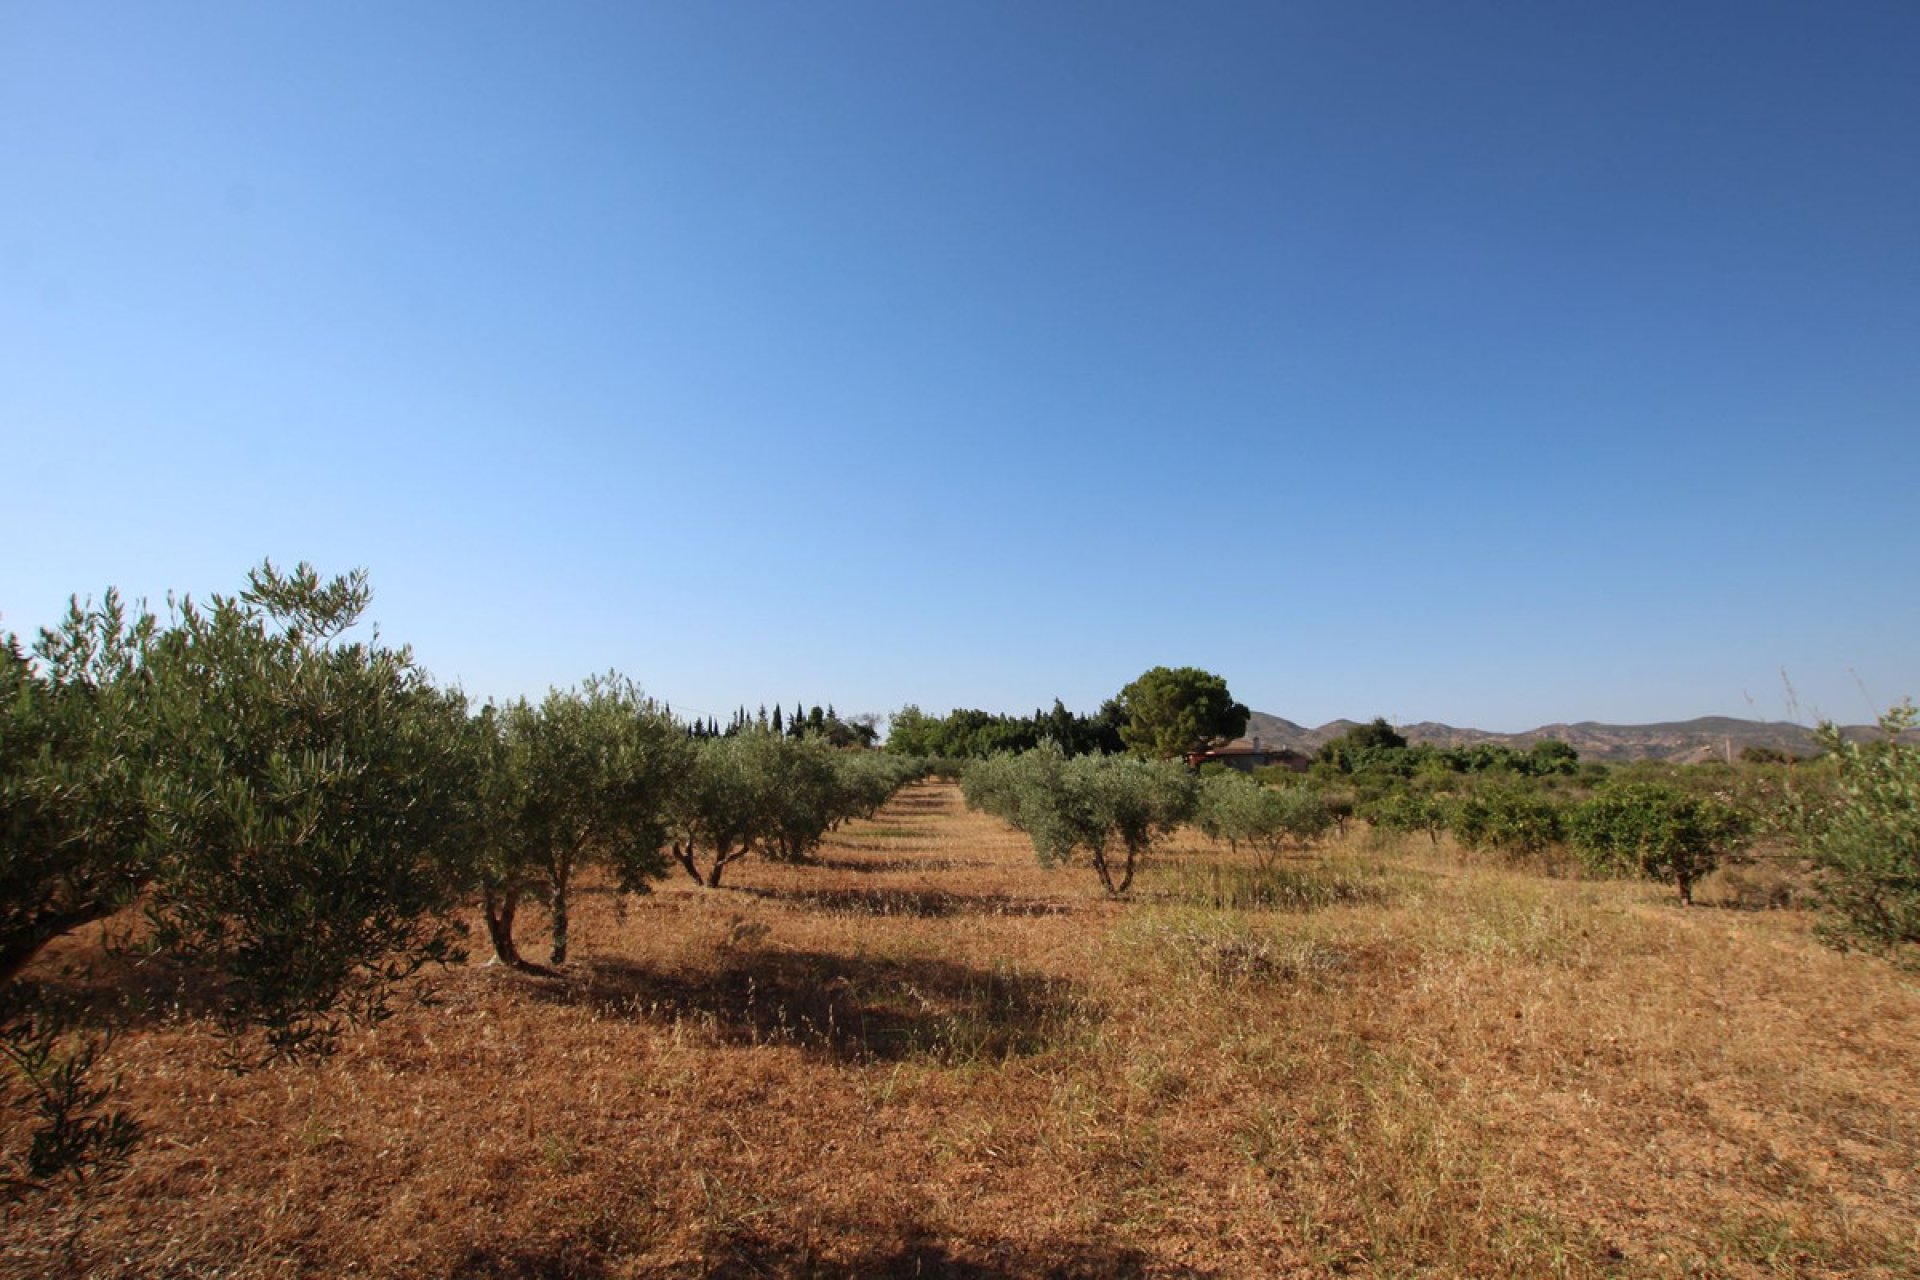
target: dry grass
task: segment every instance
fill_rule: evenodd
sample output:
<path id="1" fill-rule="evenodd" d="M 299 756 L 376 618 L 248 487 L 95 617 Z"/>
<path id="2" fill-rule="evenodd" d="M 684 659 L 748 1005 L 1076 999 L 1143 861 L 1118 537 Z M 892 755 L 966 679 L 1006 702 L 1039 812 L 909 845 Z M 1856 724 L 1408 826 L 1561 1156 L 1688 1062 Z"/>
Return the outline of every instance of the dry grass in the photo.
<path id="1" fill-rule="evenodd" d="M 1920 1243 L 1920 991 L 1877 961 L 1822 950 L 1799 912 L 1675 907 L 1658 886 L 1567 881 L 1463 862 L 1451 848 L 1344 846 L 1287 864 L 1286 891 L 1259 909 L 1213 905 L 1205 886 L 1246 881 L 1219 851 L 1183 841 L 1148 871 L 1129 905 L 1104 902 L 1089 871 L 1040 872 L 1024 839 L 960 808 L 954 788 L 927 783 L 831 842 L 811 869 L 742 863 L 737 887 L 710 893 L 672 881 L 642 901 L 592 891 L 575 912 L 576 963 L 546 979 L 475 964 L 442 977 L 436 1002 L 357 1036 L 326 1062 L 231 1075 L 203 1016 L 158 1012 L 115 1043 L 112 1059 L 149 1134 L 124 1177 L 96 1193 L 28 1204 L 0 1234 L 0 1270 L 15 1276 L 612 1276 L 1913 1275 Z"/>

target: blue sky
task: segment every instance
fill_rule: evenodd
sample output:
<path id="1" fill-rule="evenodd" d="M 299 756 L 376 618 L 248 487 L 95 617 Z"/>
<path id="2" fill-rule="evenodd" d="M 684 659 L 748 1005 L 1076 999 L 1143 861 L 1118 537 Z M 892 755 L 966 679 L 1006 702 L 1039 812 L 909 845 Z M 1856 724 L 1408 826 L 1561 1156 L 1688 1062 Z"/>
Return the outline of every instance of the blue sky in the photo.
<path id="1" fill-rule="evenodd" d="M 1214 669 L 1250 706 L 1304 722 L 1376 715 L 1514 730 L 1553 720 L 1869 715 L 1920 687 L 1920 510 L 1920 8 L 1910 4 L 285 4 L 0 4 L 0 446 L 7 463 L 0 627 L 31 633 L 77 592 L 231 591 L 261 557 L 371 570 L 381 631 L 476 697 L 512 697 L 616 667 L 686 712 L 801 700 L 853 711 L 1095 705 L 1152 664 Z"/>

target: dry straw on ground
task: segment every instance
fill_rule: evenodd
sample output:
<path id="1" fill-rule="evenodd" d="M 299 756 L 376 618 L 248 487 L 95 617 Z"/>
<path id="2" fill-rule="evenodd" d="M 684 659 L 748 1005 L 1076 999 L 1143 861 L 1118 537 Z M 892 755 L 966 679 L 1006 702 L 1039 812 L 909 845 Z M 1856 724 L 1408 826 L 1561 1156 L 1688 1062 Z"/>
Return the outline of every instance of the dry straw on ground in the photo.
<path id="1" fill-rule="evenodd" d="M 111 1061 L 148 1134 L 124 1177 L 96 1192 L 29 1202 L 5 1223 L 0 1270 L 10 1276 L 624 1276 L 1913 1275 L 1920 1265 L 1920 991 L 1880 962 L 1821 949 L 1801 912 L 1676 907 L 1661 887 L 1549 879 L 1410 844 L 1378 851 L 1358 839 L 1288 865 L 1291 887 L 1264 910 L 1210 905 L 1227 854 L 1185 837 L 1157 861 L 1126 905 L 1106 902 L 1085 870 L 1039 871 L 1023 838 L 962 808 L 951 786 L 923 783 L 829 842 L 814 868 L 742 864 L 735 887 L 711 892 L 671 881 L 643 900 L 592 892 L 575 916 L 576 962 L 548 977 L 474 964 L 442 976 L 433 1002 L 350 1039 L 331 1060 L 232 1075 L 205 1020 L 159 1001 L 112 1046 Z M 45 962 L 42 978 L 78 985 L 93 942 L 79 938 Z"/>

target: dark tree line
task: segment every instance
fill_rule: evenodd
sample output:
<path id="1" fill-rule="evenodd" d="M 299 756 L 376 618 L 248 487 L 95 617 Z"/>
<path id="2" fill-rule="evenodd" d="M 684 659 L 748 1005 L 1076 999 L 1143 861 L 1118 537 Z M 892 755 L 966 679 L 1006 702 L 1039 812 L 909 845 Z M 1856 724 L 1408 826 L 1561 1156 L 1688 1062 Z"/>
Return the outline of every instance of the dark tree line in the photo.
<path id="1" fill-rule="evenodd" d="M 807 709 L 797 702 L 789 715 L 778 703 L 770 711 L 762 704 L 756 713 L 750 713 L 744 705 L 738 707 L 724 726 L 714 717 L 697 718 L 686 725 L 686 735 L 697 740 L 707 740 L 753 733 L 796 739 L 820 739 L 835 747 L 871 747 L 879 735 L 873 717 L 863 715 L 847 719 L 841 718 L 830 703 L 823 707 L 817 704 Z"/>
<path id="2" fill-rule="evenodd" d="M 1377 718 L 1323 744 L 1313 757 L 1315 765 L 1345 775 L 1372 774 L 1405 778 L 1420 773 L 1476 774 L 1502 771 L 1524 777 L 1570 776 L 1579 770 L 1579 755 L 1571 745 L 1556 739 L 1543 739 L 1524 751 L 1493 742 L 1446 748 L 1426 744 L 1413 745 L 1383 718 Z"/>
<path id="3" fill-rule="evenodd" d="M 952 759 L 983 759 L 997 753 L 1021 753 L 1051 742 L 1067 755 L 1116 754 L 1126 749 L 1121 734 L 1126 715 L 1117 700 L 1108 700 L 1094 716 L 1070 712 L 1058 698 L 1049 712 L 1036 709 L 1030 717 L 957 708 L 944 717 L 929 715 L 911 703 L 890 716 L 886 750 L 907 756 Z"/>

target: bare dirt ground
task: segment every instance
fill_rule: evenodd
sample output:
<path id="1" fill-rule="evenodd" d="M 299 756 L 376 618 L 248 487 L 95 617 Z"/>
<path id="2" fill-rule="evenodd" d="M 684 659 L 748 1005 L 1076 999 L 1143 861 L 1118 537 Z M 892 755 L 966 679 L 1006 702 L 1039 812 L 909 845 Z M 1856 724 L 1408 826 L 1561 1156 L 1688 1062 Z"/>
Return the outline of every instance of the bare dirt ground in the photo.
<path id="1" fill-rule="evenodd" d="M 28 1202 L 0 1230 L 0 1274 L 144 1277 L 1211 1276 L 1330 1275 L 1911 1276 L 1920 1264 L 1920 988 L 1879 961 L 1823 949 L 1801 911 L 1681 910 L 1660 886 L 1556 880 L 1413 843 L 1374 850 L 1359 836 L 1289 865 L 1303 910 L 1227 911 L 1205 903 L 1203 867 L 1236 860 L 1189 835 L 1172 842 L 1124 904 L 1106 902 L 1086 869 L 1039 870 L 1023 837 L 962 808 L 955 788 L 928 782 L 830 840 L 815 867 L 743 863 L 719 892 L 672 880 L 641 900 L 593 888 L 575 909 L 575 963 L 551 977 L 474 964 L 438 976 L 434 1001 L 349 1038 L 331 1059 L 234 1075 L 208 1022 L 181 1008 L 154 1007 L 112 1046 L 110 1063 L 147 1134 L 123 1177 L 95 1191 Z M 93 943 L 77 938 L 42 967 L 83 973 Z M 527 919 L 522 947 L 537 957 L 541 920 Z"/>

